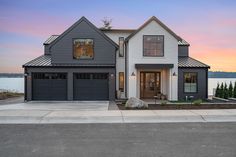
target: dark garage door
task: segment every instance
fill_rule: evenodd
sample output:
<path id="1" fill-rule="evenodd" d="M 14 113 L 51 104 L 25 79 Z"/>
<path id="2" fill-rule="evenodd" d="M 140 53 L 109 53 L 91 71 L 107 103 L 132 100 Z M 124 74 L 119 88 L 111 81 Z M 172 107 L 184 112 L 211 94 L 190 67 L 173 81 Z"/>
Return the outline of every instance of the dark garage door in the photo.
<path id="1" fill-rule="evenodd" d="M 74 74 L 74 100 L 108 100 L 109 95 L 108 82 L 108 74 L 106 73 L 76 73 L 78 74 Z"/>
<path id="2" fill-rule="evenodd" d="M 67 75 L 64 73 L 33 73 L 33 85 L 32 96 L 33 100 L 67 100 Z"/>

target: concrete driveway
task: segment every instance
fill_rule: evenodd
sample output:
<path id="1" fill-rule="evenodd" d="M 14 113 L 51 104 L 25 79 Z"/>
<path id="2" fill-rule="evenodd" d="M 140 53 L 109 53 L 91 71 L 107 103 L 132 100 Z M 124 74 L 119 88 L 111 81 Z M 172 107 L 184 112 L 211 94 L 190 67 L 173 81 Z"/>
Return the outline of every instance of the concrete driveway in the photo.
<path id="1" fill-rule="evenodd" d="M 18 110 L 71 110 L 90 111 L 104 111 L 108 110 L 109 102 L 109 101 L 68 101 L 67 102 L 63 101 L 29 101 L 31 102 L 23 103 L 19 103 L 2 105 L 0 106 L 0 110 L 13 110 L 11 109 Z"/>

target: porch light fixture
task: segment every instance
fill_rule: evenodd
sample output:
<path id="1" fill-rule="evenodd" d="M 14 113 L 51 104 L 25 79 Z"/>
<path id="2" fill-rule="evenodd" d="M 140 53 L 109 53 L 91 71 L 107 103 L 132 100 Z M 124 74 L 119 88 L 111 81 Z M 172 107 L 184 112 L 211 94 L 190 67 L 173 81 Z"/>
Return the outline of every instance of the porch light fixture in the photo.
<path id="1" fill-rule="evenodd" d="M 24 73 L 24 76 L 28 77 L 26 76 L 30 75 L 28 73 Z"/>
<path id="2" fill-rule="evenodd" d="M 134 72 L 132 72 L 131 76 L 136 76 Z"/>
<path id="3" fill-rule="evenodd" d="M 177 76 L 177 75 L 174 71 L 173 76 Z"/>

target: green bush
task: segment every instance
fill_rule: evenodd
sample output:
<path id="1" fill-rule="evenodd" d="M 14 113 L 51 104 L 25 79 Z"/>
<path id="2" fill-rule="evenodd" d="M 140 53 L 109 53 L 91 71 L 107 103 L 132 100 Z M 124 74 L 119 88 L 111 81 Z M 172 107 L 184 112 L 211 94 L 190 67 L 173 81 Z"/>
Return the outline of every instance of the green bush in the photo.
<path id="1" fill-rule="evenodd" d="M 229 97 L 227 84 L 225 82 L 224 88 L 223 92 L 224 90 L 224 98 L 223 96 L 224 99 L 228 99 L 228 97 Z"/>
<path id="2" fill-rule="evenodd" d="M 167 101 L 161 101 L 161 106 L 168 104 L 167 103 Z"/>
<path id="3" fill-rule="evenodd" d="M 235 81 L 233 93 L 233 97 L 236 98 L 236 81 Z"/>
<path id="4" fill-rule="evenodd" d="M 194 100 L 193 103 L 195 105 L 199 105 L 203 102 L 202 99 L 196 99 L 198 100 Z"/>
<path id="5" fill-rule="evenodd" d="M 217 83 L 217 87 L 215 93 L 215 97 L 220 97 L 220 87 L 219 83 Z"/>
<path id="6" fill-rule="evenodd" d="M 228 97 L 231 98 L 233 97 L 233 86 L 231 80 L 229 85 L 228 92 Z"/>
<path id="7" fill-rule="evenodd" d="M 220 98 L 224 98 L 224 85 L 222 81 L 219 92 L 219 96 Z"/>

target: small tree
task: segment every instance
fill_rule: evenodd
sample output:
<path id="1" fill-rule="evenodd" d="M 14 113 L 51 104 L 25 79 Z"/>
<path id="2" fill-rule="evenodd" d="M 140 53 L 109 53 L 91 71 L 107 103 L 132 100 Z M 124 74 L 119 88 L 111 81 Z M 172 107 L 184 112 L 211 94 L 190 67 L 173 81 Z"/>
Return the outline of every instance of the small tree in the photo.
<path id="1" fill-rule="evenodd" d="M 219 92 L 219 96 L 220 98 L 224 98 L 224 85 L 222 81 Z"/>
<path id="2" fill-rule="evenodd" d="M 227 84 L 225 82 L 224 89 L 224 99 L 228 99 L 228 97 L 229 97 Z"/>
<path id="3" fill-rule="evenodd" d="M 220 97 L 220 86 L 218 81 L 215 93 L 215 97 Z"/>
<path id="4" fill-rule="evenodd" d="M 108 30 L 112 28 L 111 23 L 112 23 L 112 19 L 109 19 L 106 17 L 105 16 L 103 20 L 101 20 L 103 23 L 102 29 L 108 29 Z"/>
<path id="5" fill-rule="evenodd" d="M 236 98 L 236 82 L 235 80 L 234 88 L 234 92 L 233 97 Z"/>
<path id="6" fill-rule="evenodd" d="M 231 80 L 229 86 L 228 90 L 228 94 L 229 98 L 232 98 L 233 96 L 233 86 Z"/>

